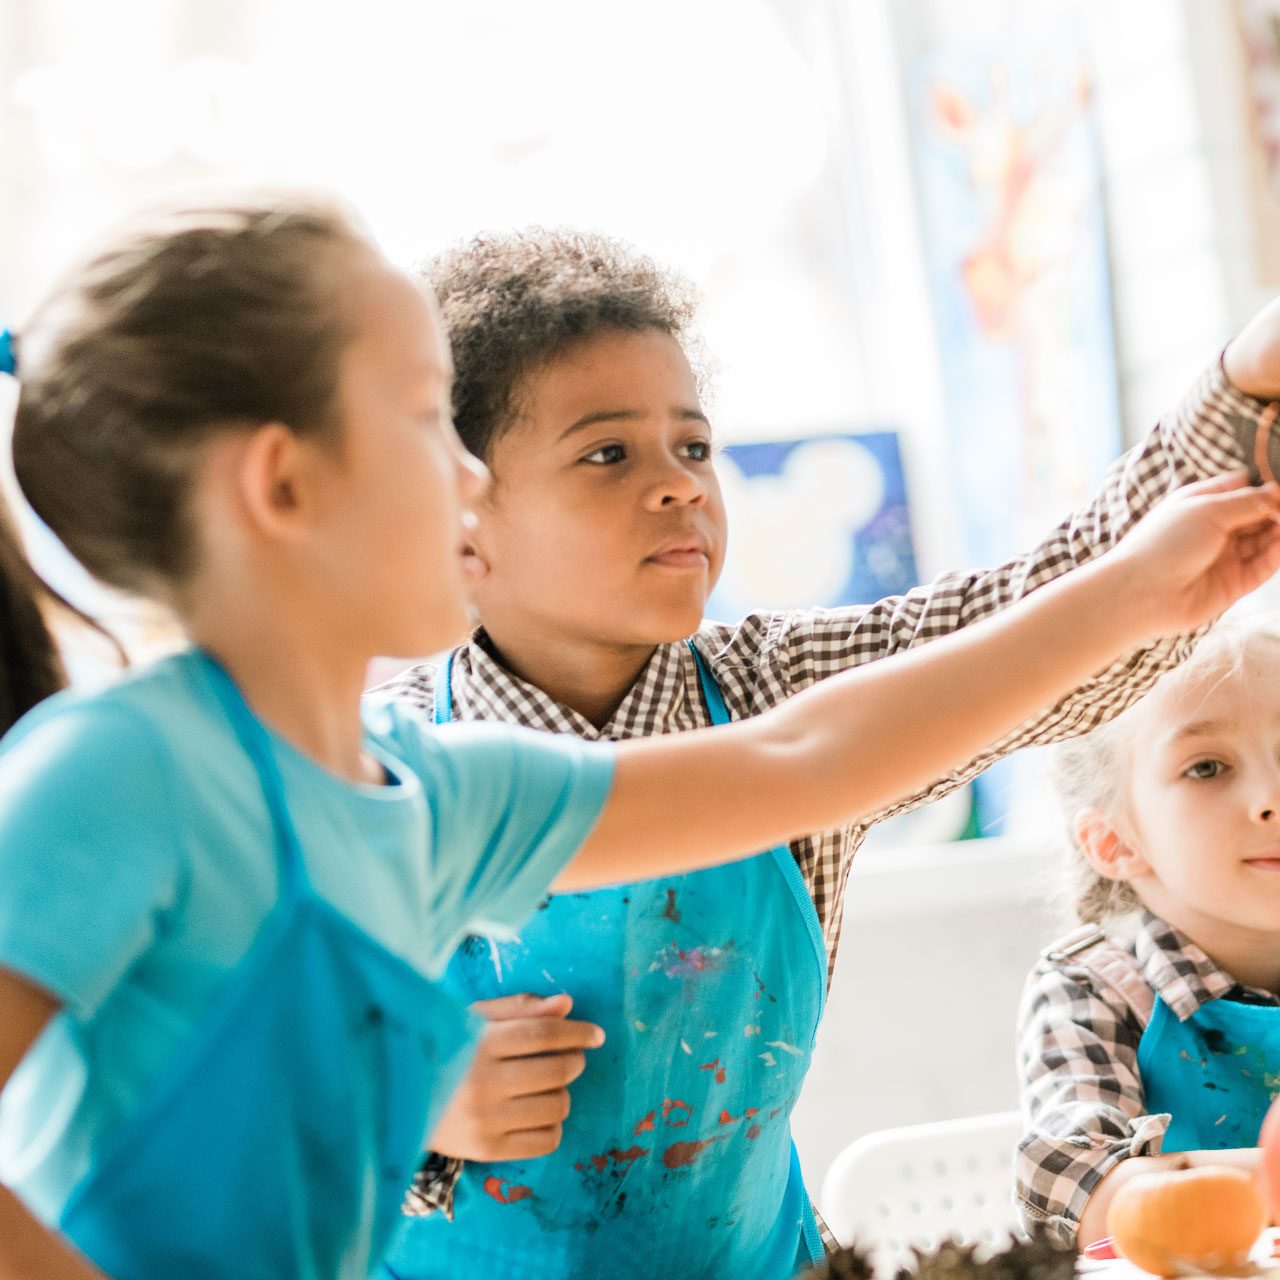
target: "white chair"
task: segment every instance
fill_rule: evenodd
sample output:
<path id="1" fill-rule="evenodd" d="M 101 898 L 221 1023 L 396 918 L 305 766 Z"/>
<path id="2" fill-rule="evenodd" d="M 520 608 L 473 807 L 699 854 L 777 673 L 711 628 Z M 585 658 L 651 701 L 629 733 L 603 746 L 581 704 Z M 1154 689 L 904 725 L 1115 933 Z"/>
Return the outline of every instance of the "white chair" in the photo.
<path id="1" fill-rule="evenodd" d="M 870 1251 L 877 1269 L 886 1275 L 909 1261 L 912 1246 L 930 1250 L 947 1236 L 971 1244 L 1006 1242 L 1017 1230 L 1017 1218 L 1011 1197 L 1013 1150 L 1022 1128 L 1018 1112 L 1008 1112 L 878 1131 L 854 1141 L 839 1154 L 825 1177 L 819 1199 L 820 1211 L 838 1240 Z"/>

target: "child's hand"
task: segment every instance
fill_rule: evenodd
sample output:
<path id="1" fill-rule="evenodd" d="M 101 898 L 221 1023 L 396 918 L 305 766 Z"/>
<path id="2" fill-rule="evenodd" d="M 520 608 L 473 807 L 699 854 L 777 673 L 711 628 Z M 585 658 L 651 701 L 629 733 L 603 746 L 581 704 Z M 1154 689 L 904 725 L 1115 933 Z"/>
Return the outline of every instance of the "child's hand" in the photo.
<path id="1" fill-rule="evenodd" d="M 1122 589 L 1135 611 L 1134 618 L 1151 637 L 1194 630 L 1212 620 L 1241 597 L 1264 583 L 1280 566 L 1280 489 L 1273 485 L 1252 488 L 1242 472 L 1193 483 L 1175 491 L 1138 524 L 1101 563 L 1108 561 L 1128 579 Z"/>
<path id="2" fill-rule="evenodd" d="M 1223 357 L 1223 368 L 1231 382 L 1242 392 L 1263 400 L 1280 399 L 1280 297 L 1267 305 L 1226 348 Z"/>
<path id="3" fill-rule="evenodd" d="M 478 1052 L 430 1140 L 430 1148 L 441 1155 L 486 1162 L 536 1158 L 557 1150 L 570 1105 L 567 1086 L 585 1070 L 585 1050 L 603 1044 L 604 1032 L 594 1024 L 567 1019 L 573 1001 L 567 994 L 541 998 L 528 993 L 478 1002 L 471 1008 L 488 1020 Z"/>

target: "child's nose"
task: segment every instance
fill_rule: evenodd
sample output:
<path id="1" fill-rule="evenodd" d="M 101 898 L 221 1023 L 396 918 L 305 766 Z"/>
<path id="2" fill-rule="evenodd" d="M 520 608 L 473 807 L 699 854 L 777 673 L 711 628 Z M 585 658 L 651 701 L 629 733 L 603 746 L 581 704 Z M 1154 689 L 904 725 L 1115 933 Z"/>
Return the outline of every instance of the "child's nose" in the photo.
<path id="1" fill-rule="evenodd" d="M 673 464 L 666 467 L 650 490 L 649 505 L 655 507 L 665 507 L 674 505 L 699 504 L 707 498 L 707 489 L 701 478 L 685 467 Z"/>

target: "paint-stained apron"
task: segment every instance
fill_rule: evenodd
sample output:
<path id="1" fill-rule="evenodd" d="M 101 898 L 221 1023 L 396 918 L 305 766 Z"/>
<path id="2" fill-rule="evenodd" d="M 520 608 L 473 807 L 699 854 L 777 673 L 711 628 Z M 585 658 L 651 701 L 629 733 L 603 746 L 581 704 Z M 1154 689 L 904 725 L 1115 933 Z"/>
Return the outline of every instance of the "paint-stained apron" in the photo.
<path id="1" fill-rule="evenodd" d="M 423 1143 L 470 1057 L 478 1027 L 455 999 L 346 918 L 311 888 L 270 741 L 226 673 L 210 659 L 205 665 L 209 681 L 257 771 L 274 827 L 280 896 L 242 963 L 139 1109 L 113 1135 L 65 1206 L 59 1227 L 102 1271 L 118 1280 L 364 1280 L 381 1256 Z"/>
<path id="2" fill-rule="evenodd" d="M 1183 1022 L 1157 994 L 1150 1021 L 1139 1042 L 1138 1062 L 1148 1113 L 1173 1116 L 1162 1147 L 1167 1152 L 1256 1146 L 1263 1117 L 1280 1087 L 1280 1007 L 1247 1004 L 1219 998 L 1207 1002 Z"/>
<path id="3" fill-rule="evenodd" d="M 789 1118 L 807 1069 L 825 997 L 826 959 L 816 911 L 789 848 L 780 847 L 735 864 L 674 878 L 551 897 L 514 943 L 468 939 L 445 975 L 455 993 L 473 1001 L 520 992 L 571 994 L 573 1014 L 605 1028 L 606 1044 L 588 1053 L 586 1073 L 570 1087 L 571 1108 L 557 1152 L 536 1160 L 466 1165 L 456 1190 L 453 1222 L 438 1214 L 404 1220 L 387 1265 L 402 1280 L 489 1275 L 507 1280 L 649 1277 L 781 1280 L 823 1254 L 790 1133 Z M 719 689 L 691 644 L 712 723 L 724 725 L 730 718 Z M 436 720 L 451 720 L 450 661 L 436 686 Z"/>

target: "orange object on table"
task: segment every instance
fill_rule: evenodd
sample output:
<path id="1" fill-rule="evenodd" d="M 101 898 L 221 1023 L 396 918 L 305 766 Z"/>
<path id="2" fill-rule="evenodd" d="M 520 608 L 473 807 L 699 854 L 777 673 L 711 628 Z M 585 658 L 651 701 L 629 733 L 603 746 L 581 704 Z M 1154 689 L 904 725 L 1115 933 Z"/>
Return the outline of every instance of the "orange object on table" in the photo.
<path id="1" fill-rule="evenodd" d="M 1117 1251 L 1140 1269 L 1168 1278 L 1193 1272 L 1241 1273 L 1250 1269 L 1249 1256 L 1268 1220 L 1263 1194 L 1256 1180 L 1242 1169 L 1225 1166 L 1202 1166 L 1189 1169 L 1139 1175 L 1119 1186 L 1108 1210 L 1107 1226 Z"/>

